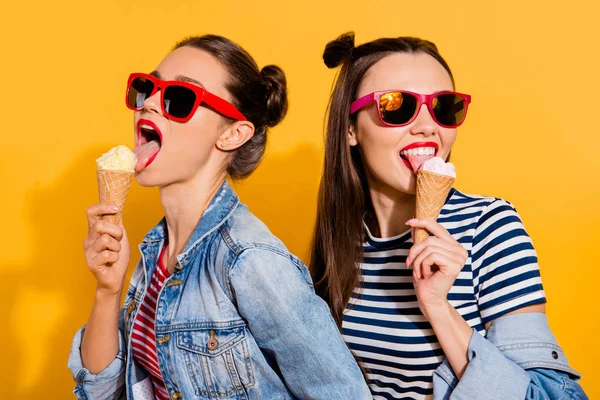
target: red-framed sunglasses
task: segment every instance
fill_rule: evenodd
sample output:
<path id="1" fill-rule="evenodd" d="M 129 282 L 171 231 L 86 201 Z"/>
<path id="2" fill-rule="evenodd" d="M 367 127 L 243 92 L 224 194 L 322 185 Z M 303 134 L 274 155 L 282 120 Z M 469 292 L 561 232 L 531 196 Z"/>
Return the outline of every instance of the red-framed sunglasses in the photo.
<path id="1" fill-rule="evenodd" d="M 427 95 L 401 90 L 385 90 L 371 93 L 358 99 L 351 104 L 350 116 L 372 102 L 376 102 L 379 118 L 383 125 L 396 127 L 407 125 L 414 121 L 421 109 L 422 104 L 426 104 L 431 116 L 438 125 L 447 128 L 456 128 L 464 122 L 471 99 L 471 95 L 447 91 Z"/>
<path id="2" fill-rule="evenodd" d="M 141 73 L 132 73 L 129 77 L 127 86 L 126 99 L 126 104 L 129 109 L 134 110 L 141 110 L 146 99 L 154 95 L 157 91 L 161 90 L 161 105 L 163 114 L 168 118 L 174 121 L 182 123 L 189 121 L 200 104 L 204 103 L 221 114 L 230 118 L 241 121 L 245 121 L 246 119 L 241 112 L 236 109 L 232 104 L 221 98 L 196 85 L 187 82 L 177 81 L 165 81 L 157 78 L 149 74 Z"/>

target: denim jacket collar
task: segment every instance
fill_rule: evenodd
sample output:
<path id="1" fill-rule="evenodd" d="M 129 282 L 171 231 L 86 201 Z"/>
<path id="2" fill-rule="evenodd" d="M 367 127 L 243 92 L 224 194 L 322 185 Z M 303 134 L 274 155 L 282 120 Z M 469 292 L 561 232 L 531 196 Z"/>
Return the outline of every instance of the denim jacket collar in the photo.
<path id="1" fill-rule="evenodd" d="M 239 198 L 226 180 L 224 181 L 202 216 L 186 245 L 183 252 L 176 257 L 183 268 L 184 267 L 193 251 L 204 238 L 217 229 L 228 219 L 239 204 Z M 144 253 L 146 248 L 158 243 L 163 243 L 167 235 L 167 227 L 165 217 L 143 238 L 140 248 Z"/>

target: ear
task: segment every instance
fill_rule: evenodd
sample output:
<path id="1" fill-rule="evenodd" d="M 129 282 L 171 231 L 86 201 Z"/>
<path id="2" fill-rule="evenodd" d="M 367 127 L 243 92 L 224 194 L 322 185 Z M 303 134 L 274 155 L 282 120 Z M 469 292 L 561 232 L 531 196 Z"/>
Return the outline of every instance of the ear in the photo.
<path id="1" fill-rule="evenodd" d="M 237 121 L 229 126 L 221 135 L 217 141 L 216 145 L 220 150 L 227 151 L 232 151 L 239 148 L 253 137 L 255 130 L 254 125 L 248 121 Z"/>
<path id="2" fill-rule="evenodd" d="M 348 127 L 348 142 L 351 147 L 358 145 L 358 141 L 356 133 L 356 129 L 355 124 L 350 121 Z"/>

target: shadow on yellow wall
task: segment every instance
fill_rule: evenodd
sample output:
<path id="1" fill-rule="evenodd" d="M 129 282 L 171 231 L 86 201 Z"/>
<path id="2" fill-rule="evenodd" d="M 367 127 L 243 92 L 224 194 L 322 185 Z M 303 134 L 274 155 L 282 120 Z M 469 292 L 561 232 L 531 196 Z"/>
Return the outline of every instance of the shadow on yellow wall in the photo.
<path id="1" fill-rule="evenodd" d="M 31 399 L 66 398 L 73 383 L 66 369 L 70 341 L 75 332 L 87 319 L 93 300 L 95 281 L 87 269 L 81 244 L 87 232 L 85 209 L 97 200 L 94 159 L 110 146 L 97 146 L 79 155 L 54 184 L 47 187 L 37 187 L 27 196 L 26 221 L 35 227 L 32 260 L 28 265 L 0 265 L 0 280 L 6 284 L 0 294 L 0 302 L 5 305 L 8 317 L 5 342 L 13 345 L 3 347 L 3 359 L 12 361 L 14 376 L 2 383 L 5 398 L 17 397 Z M 321 161 L 319 152 L 311 146 L 299 146 L 288 153 L 271 154 L 248 181 L 234 183 L 234 187 L 246 204 L 295 252 L 307 249 L 314 218 L 316 188 L 314 178 L 319 176 Z M 136 248 L 144 235 L 163 216 L 156 189 L 144 188 L 134 185 L 128 198 L 124 215 L 124 221 L 132 243 L 132 259 L 128 274 L 131 274 L 139 255 Z M 302 204 L 306 206 L 290 208 L 291 204 Z"/>

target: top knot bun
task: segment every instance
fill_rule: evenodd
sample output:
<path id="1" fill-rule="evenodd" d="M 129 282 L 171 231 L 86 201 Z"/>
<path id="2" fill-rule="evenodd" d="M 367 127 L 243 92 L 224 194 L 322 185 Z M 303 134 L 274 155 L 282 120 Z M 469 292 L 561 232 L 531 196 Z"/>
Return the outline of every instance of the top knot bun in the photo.
<path id="1" fill-rule="evenodd" d="M 349 58 L 354 48 L 354 43 L 355 37 L 354 32 L 347 32 L 338 37 L 337 39 L 330 42 L 326 45 L 323 55 L 324 64 L 329 68 L 334 68 L 340 65 L 348 58 Z"/>
<path id="2" fill-rule="evenodd" d="M 261 75 L 267 88 L 267 108 L 265 125 L 269 127 L 273 127 L 279 123 L 284 117 L 286 115 L 288 106 L 287 91 L 287 82 L 284 72 L 278 66 L 272 65 L 266 65 L 260 72 Z"/>

